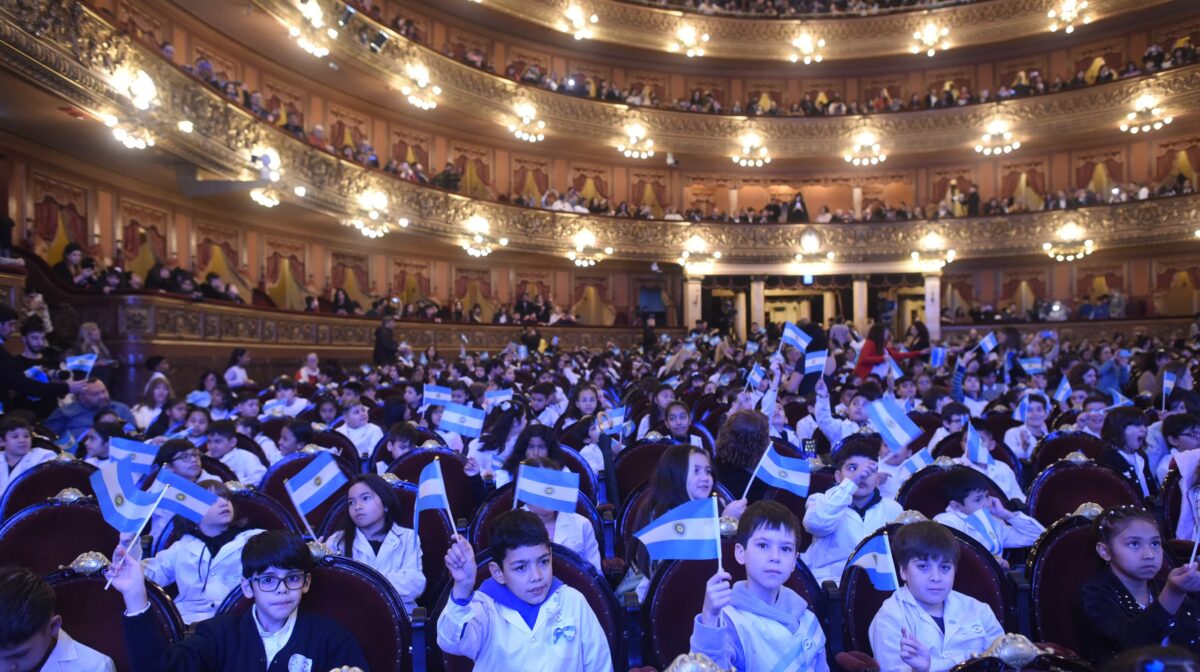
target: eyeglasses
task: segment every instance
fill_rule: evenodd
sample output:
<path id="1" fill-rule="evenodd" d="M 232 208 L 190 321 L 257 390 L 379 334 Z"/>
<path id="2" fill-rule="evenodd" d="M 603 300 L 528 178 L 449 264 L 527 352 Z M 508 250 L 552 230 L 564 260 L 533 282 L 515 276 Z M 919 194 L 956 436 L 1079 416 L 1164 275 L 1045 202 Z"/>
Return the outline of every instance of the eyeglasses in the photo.
<path id="1" fill-rule="evenodd" d="M 195 460 L 199 461 L 202 455 L 198 449 L 193 451 L 187 451 L 179 453 L 173 458 L 173 461 L 190 461 Z"/>
<path id="2" fill-rule="evenodd" d="M 248 578 L 248 582 L 257 583 L 260 589 L 265 592 L 273 592 L 277 591 L 281 583 L 286 586 L 287 591 L 297 590 L 303 587 L 307 580 L 308 574 L 289 574 L 282 578 L 276 576 L 268 575 Z"/>

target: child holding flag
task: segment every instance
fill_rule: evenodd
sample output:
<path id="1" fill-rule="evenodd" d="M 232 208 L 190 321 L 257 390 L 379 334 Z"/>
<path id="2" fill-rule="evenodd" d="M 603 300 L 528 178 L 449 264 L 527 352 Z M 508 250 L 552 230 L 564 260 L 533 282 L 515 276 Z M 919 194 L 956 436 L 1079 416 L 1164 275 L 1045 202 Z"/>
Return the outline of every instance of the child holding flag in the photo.
<path id="1" fill-rule="evenodd" d="M 960 555 L 959 542 L 949 530 L 932 520 L 904 524 L 891 536 L 890 546 L 904 586 L 897 589 L 880 607 L 869 627 L 869 639 L 874 657 L 883 672 L 945 672 L 973 656 L 981 654 L 1004 630 L 988 605 L 953 590 L 956 568 Z"/>
<path id="2" fill-rule="evenodd" d="M 946 510 L 934 517 L 934 521 L 963 532 L 977 541 L 992 553 L 1004 569 L 1008 569 L 1008 564 L 1002 557 L 1004 551 L 1011 548 L 1025 548 L 1031 546 L 1045 530 L 1041 523 L 1029 516 L 1018 512 L 1008 510 L 1000 500 L 990 494 L 986 477 L 974 470 L 956 468 L 948 474 L 941 488 L 949 502 Z"/>
<path id="3" fill-rule="evenodd" d="M 1026 495 L 1021 489 L 1014 472 L 1009 465 L 994 458 L 992 454 L 995 450 L 997 444 L 991 429 L 987 423 L 980 419 L 972 419 L 963 435 L 963 455 L 956 459 L 956 463 L 969 467 L 987 476 L 1001 489 L 1008 500 L 1023 503 L 1026 499 Z"/>
<path id="4" fill-rule="evenodd" d="M 3 449 L 0 453 L 0 496 L 17 477 L 38 465 L 54 459 L 55 453 L 49 450 L 32 446 L 32 426 L 22 418 L 9 416 L 0 421 L 0 445 Z"/>
<path id="5" fill-rule="evenodd" d="M 578 490 L 579 475 L 562 471 L 558 463 L 548 458 L 532 457 L 527 459 L 520 465 L 514 497 L 529 511 L 535 514 L 544 525 L 550 538 L 554 543 L 569 549 L 594 566 L 597 571 L 603 573 L 599 545 L 594 526 L 587 518 L 575 512 Z M 549 487 L 561 492 L 561 496 L 549 497 L 543 493 Z M 575 487 L 554 485 L 563 481 L 572 481 Z"/>
<path id="6" fill-rule="evenodd" d="M 1050 406 L 1046 397 L 1039 393 L 1030 393 L 1021 402 L 1025 407 L 1025 416 L 1022 424 L 1007 430 L 1004 437 L 1004 442 L 1020 460 L 1030 460 L 1036 444 L 1050 432 L 1045 423 Z"/>
<path id="7" fill-rule="evenodd" d="M 745 567 L 747 579 L 730 586 L 730 575 L 720 569 L 707 583 L 703 609 L 695 618 L 690 646 L 692 652 L 706 655 L 722 668 L 765 670 L 783 669 L 825 672 L 830 669 L 826 659 L 825 638 L 820 623 L 803 598 L 784 584 L 796 567 L 800 523 L 793 513 L 777 502 L 759 501 L 749 506 L 739 521 L 734 552 L 735 559 Z"/>

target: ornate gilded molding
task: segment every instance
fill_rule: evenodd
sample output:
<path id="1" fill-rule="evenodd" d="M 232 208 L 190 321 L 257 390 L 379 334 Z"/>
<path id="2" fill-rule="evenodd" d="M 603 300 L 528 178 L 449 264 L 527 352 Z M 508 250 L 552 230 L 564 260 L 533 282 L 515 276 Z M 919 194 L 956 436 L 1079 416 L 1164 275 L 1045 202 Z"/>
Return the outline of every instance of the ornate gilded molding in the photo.
<path id="1" fill-rule="evenodd" d="M 1151 76 L 1059 93 L 1011 100 L 995 105 L 972 105 L 949 109 L 849 117 L 788 118 L 700 114 L 631 106 L 559 94 L 475 69 L 382 28 L 391 37 L 377 53 L 355 38 L 364 31 L 371 36 L 382 30 L 378 24 L 356 13 L 335 40 L 330 40 L 331 53 L 343 64 L 349 62 L 387 83 L 410 62 L 419 62 L 429 69 L 431 81 L 442 87 L 441 105 L 496 125 L 498 133 L 514 118 L 513 105 L 519 100 L 534 104 L 551 137 L 570 138 L 573 145 L 609 149 L 622 140 L 621 130 L 634 113 L 646 127 L 660 150 L 684 154 L 727 157 L 737 148 L 737 138 L 751 126 L 765 138 L 775 160 L 840 157 L 855 133 L 867 126 L 886 140 L 890 155 L 955 151 L 973 147 L 987 123 L 1000 114 L 1020 132 L 1024 145 L 1034 148 L 1040 139 L 1054 139 L 1076 135 L 1083 129 L 1115 129 L 1138 96 L 1150 89 L 1173 110 L 1200 109 L 1200 65 L 1170 70 Z M 252 0 L 255 4 L 287 25 L 299 24 L 303 19 L 291 0 Z M 323 4 L 329 17 L 340 4 L 335 0 L 309 0 Z M 1006 0 L 995 0 L 967 7 L 977 8 L 1013 4 Z"/>
<path id="2" fill-rule="evenodd" d="M 57 0 L 0 0 L 0 63 L 94 115 L 114 114 L 150 129 L 158 139 L 156 147 L 227 178 L 261 186 L 249 162 L 252 147 L 273 147 L 279 154 L 288 199 L 291 186 L 305 185 L 308 194 L 299 204 L 339 219 L 357 212 L 357 196 L 372 188 L 388 194 L 390 216 L 409 218 L 408 232 L 455 242 L 464 235 L 463 223 L 474 214 L 489 219 L 493 235 L 509 237 L 511 248 L 560 255 L 574 234 L 585 227 L 613 246 L 618 259 L 674 260 L 689 237 L 698 234 L 725 254 L 723 262 L 744 264 L 787 261 L 798 250 L 801 233 L 811 228 L 820 234 L 824 249 L 836 251 L 839 262 L 857 263 L 906 259 L 927 234 L 938 233 L 961 259 L 1040 253 L 1040 245 L 1067 221 L 1074 221 L 1103 249 L 1195 240 L 1191 232 L 1200 224 L 1200 197 L 1186 197 L 1072 211 L 961 220 L 825 225 L 729 225 L 635 220 L 565 214 L 480 201 L 409 183 L 334 157 L 263 122 L 140 45 L 129 40 L 104 19 L 78 3 L 63 5 Z M 121 65 L 144 69 L 156 83 L 159 103 L 140 113 L 112 85 L 112 72 Z M 1200 73 L 1189 70 L 1164 75 L 1169 82 L 1193 81 Z M 176 127 L 181 120 L 192 121 L 194 132 L 186 133 Z M 329 233 L 346 230 L 332 220 Z"/>

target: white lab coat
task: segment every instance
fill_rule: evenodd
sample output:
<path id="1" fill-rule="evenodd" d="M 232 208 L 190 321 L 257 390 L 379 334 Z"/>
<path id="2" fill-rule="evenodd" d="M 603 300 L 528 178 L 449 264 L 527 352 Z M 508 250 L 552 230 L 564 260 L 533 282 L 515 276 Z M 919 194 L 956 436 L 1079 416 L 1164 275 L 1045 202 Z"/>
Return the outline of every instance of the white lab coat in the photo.
<path id="1" fill-rule="evenodd" d="M 902 662 L 899 652 L 900 631 L 906 629 L 930 651 L 930 672 L 944 672 L 973 656 L 981 653 L 998 637 L 1003 635 L 1004 631 L 990 607 L 979 601 L 955 591 L 950 591 L 944 604 L 945 634 L 937 625 L 933 619 L 918 603 L 906 587 L 902 587 L 884 601 L 869 627 L 869 639 L 875 660 L 879 663 L 881 672 L 909 672 L 910 668 Z"/>
<path id="2" fill-rule="evenodd" d="M 884 460 L 878 461 L 878 470 L 880 474 L 887 474 L 888 478 L 882 479 L 878 487 L 881 495 L 885 498 L 890 499 L 895 499 L 904 483 L 913 475 L 908 469 L 904 467 L 904 461 L 896 465 L 890 464 Z"/>
<path id="3" fill-rule="evenodd" d="M 800 440 L 812 438 L 818 428 L 815 416 L 810 413 L 796 422 L 795 433 Z"/>
<path id="4" fill-rule="evenodd" d="M 1002 521 L 989 514 L 990 530 L 986 535 L 971 524 L 963 513 L 947 510 L 935 516 L 934 521 L 960 531 L 977 541 L 987 549 L 994 551 L 998 547 L 1002 550 L 994 554 L 1001 555 L 1004 549 L 1030 547 L 1045 530 L 1044 526 L 1035 519 L 1020 512 L 1015 512 L 1011 522 Z"/>
<path id="5" fill-rule="evenodd" d="M 202 540 L 187 534 L 154 557 L 142 561 L 146 577 L 161 586 L 176 585 L 179 591 L 175 603 L 186 625 L 213 617 L 226 596 L 239 585 L 242 578 L 242 550 L 247 540 L 264 531 L 260 529 L 247 529 L 220 548 L 214 558 Z"/>
<path id="6" fill-rule="evenodd" d="M 238 365 L 235 365 L 228 368 L 223 375 L 228 387 L 235 389 L 245 386 L 249 380 L 247 372 L 245 368 Z"/>
<path id="7" fill-rule="evenodd" d="M 473 659 L 477 670 L 505 670 L 517 668 L 542 672 L 612 672 L 613 666 L 607 638 L 585 597 L 572 587 L 562 585 L 542 604 L 533 628 L 529 627 L 519 613 L 498 603 L 481 591 L 475 591 L 469 604 L 464 606 L 450 599 L 437 622 L 437 644 L 443 652 Z M 574 636 L 569 640 L 563 629 L 574 627 Z"/>
<path id="8" fill-rule="evenodd" d="M 43 448 L 31 447 L 29 452 L 20 458 L 13 467 L 9 467 L 5 451 L 0 451 L 0 494 L 4 493 L 13 480 L 35 466 L 53 460 L 55 456 L 54 452 Z"/>
<path id="9" fill-rule="evenodd" d="M 1165 457 L 1169 456 L 1172 451 L 1166 442 L 1162 432 L 1163 425 L 1163 421 L 1159 420 L 1148 426 L 1145 442 L 1145 452 L 1149 463 L 1153 469 L 1163 461 Z M 1165 476 L 1165 470 L 1161 476 L 1157 476 L 1160 484 Z"/>
<path id="10" fill-rule="evenodd" d="M 258 435 L 252 438 L 262 449 L 265 456 L 270 464 L 273 465 L 280 461 L 283 457 L 276 444 L 270 437 L 265 434 Z"/>
<path id="11" fill-rule="evenodd" d="M 1004 436 L 1004 442 L 1013 452 L 1015 456 L 1023 460 L 1029 460 L 1038 442 L 1047 434 L 1044 427 L 1040 435 L 1031 432 L 1027 426 L 1023 424 L 1007 430 Z M 1028 448 L 1022 448 L 1022 436 L 1028 437 Z"/>
<path id="12" fill-rule="evenodd" d="M 965 454 L 954 460 L 959 464 L 970 467 L 988 476 L 1003 492 L 1008 499 L 1015 499 L 1022 502 L 1026 501 L 1026 495 L 1021 489 L 1012 468 L 1005 463 L 995 459 L 991 464 L 979 464 L 972 462 Z"/>
<path id="13" fill-rule="evenodd" d="M 248 486 L 258 486 L 266 472 L 266 468 L 257 456 L 243 449 L 235 447 L 219 459 L 221 463 L 230 468 L 235 474 L 240 482 Z"/>
<path id="14" fill-rule="evenodd" d="M 576 512 L 557 512 L 553 542 L 578 553 L 584 559 L 593 565 L 597 571 L 602 573 L 600 552 L 594 525 L 586 518 Z"/>
<path id="15" fill-rule="evenodd" d="M 462 438 L 458 433 L 439 429 L 435 430 L 438 435 L 442 437 L 446 444 L 447 448 L 456 453 L 462 454 L 463 450 L 463 443 Z"/>
<path id="16" fill-rule="evenodd" d="M 426 579 L 422 570 L 422 550 L 417 536 L 413 530 L 394 524 L 385 537 L 377 555 L 366 536 L 359 531 L 354 537 L 351 558 L 375 569 L 389 581 L 400 596 L 409 614 L 416 605 L 415 601 L 423 592 L 426 586 Z M 329 536 L 327 543 L 337 554 L 346 555 L 343 545 L 343 532 L 338 531 Z"/>
<path id="17" fill-rule="evenodd" d="M 380 427 L 370 421 L 358 428 L 350 428 L 347 424 L 343 424 L 334 430 L 336 432 L 350 439 L 359 455 L 364 460 L 369 459 L 375 448 L 384 435 Z"/>
<path id="18" fill-rule="evenodd" d="M 867 536 L 896 519 L 903 511 L 902 507 L 892 499 L 884 498 L 866 510 L 865 515 L 861 516 L 850 507 L 856 486 L 853 481 L 847 479 L 837 486 L 824 493 L 811 494 L 807 499 L 803 525 L 814 537 L 803 558 L 819 583 L 829 580 L 839 583 L 845 564 L 856 545 Z"/>
<path id="19" fill-rule="evenodd" d="M 549 427 L 554 427 L 561 414 L 552 404 L 548 404 L 533 420 L 532 423 L 543 425 Z"/>
<path id="20" fill-rule="evenodd" d="M 817 424 L 832 446 L 836 446 L 840 440 L 861 431 L 862 426 L 851 420 L 834 417 L 831 412 L 829 404 L 829 398 L 817 396 L 815 410 Z"/>
<path id="21" fill-rule="evenodd" d="M 40 669 L 43 672 L 115 672 L 115 664 L 111 658 L 73 639 L 64 629 L 60 629 L 56 643 L 45 662 Z"/>

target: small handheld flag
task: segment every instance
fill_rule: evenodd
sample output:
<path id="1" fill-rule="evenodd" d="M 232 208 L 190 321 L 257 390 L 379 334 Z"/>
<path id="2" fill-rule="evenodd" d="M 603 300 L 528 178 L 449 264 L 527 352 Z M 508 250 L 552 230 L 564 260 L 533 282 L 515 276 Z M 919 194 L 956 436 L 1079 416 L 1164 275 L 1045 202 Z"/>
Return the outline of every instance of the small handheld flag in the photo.
<path id="1" fill-rule="evenodd" d="M 217 502 L 217 495 L 194 483 L 163 468 L 157 475 L 157 482 L 167 485 L 167 492 L 161 503 L 161 507 L 195 522 L 199 523 L 211 506 Z"/>
<path id="2" fill-rule="evenodd" d="M 1018 362 L 1027 375 L 1032 376 L 1045 374 L 1045 367 L 1044 362 L 1041 358 L 1035 357 L 1033 358 L 1019 358 Z"/>
<path id="3" fill-rule="evenodd" d="M 194 390 L 188 394 L 186 400 L 189 405 L 207 408 L 211 407 L 211 393 L 201 390 Z"/>
<path id="4" fill-rule="evenodd" d="M 745 345 L 745 352 L 748 354 L 755 354 L 759 351 L 760 347 L 758 341 L 748 341 Z"/>
<path id="5" fill-rule="evenodd" d="M 514 495 L 514 509 L 520 501 L 547 509 L 569 513 L 575 511 L 578 498 L 580 477 L 578 473 L 537 467 L 521 464 L 518 469 L 516 488 Z"/>
<path id="6" fill-rule="evenodd" d="M 720 541 L 719 524 L 716 497 L 691 500 L 673 508 L 634 535 L 645 545 L 650 556 L 655 561 L 676 559 L 681 560 L 697 560 L 720 559 Z"/>
<path id="7" fill-rule="evenodd" d="M 781 340 L 783 344 L 791 345 L 799 350 L 804 351 L 811 342 L 812 338 L 793 323 L 789 321 L 785 323 Z"/>
<path id="8" fill-rule="evenodd" d="M 1126 397 L 1119 391 L 1113 388 L 1112 393 L 1113 402 L 1112 407 L 1134 406 L 1133 401 L 1127 397 Z"/>
<path id="9" fill-rule="evenodd" d="M 451 393 L 450 388 L 433 385 L 425 385 L 423 391 L 423 399 L 425 404 L 430 405 L 444 405 L 452 402 Z"/>
<path id="10" fill-rule="evenodd" d="M 45 370 L 40 366 L 31 366 L 23 372 L 24 376 L 33 380 L 44 383 L 49 383 L 49 377 Z"/>
<path id="11" fill-rule="evenodd" d="M 148 473 L 153 470 L 154 460 L 158 449 L 154 446 L 129 439 L 113 436 L 109 442 L 109 456 L 113 459 L 130 463 L 137 472 Z"/>
<path id="12" fill-rule="evenodd" d="M 885 362 L 889 372 L 894 380 L 899 380 L 903 378 L 905 374 L 903 370 L 898 363 L 886 349 L 884 352 Z"/>
<path id="13" fill-rule="evenodd" d="M 927 447 L 913 455 L 901 465 L 905 469 L 911 474 L 915 474 L 925 468 L 935 463 L 930 449 Z"/>
<path id="14" fill-rule="evenodd" d="M 803 459 L 785 457 L 779 453 L 773 445 L 769 445 L 765 451 L 750 480 L 743 495 L 743 500 L 748 493 L 752 482 L 756 478 L 773 487 L 789 491 L 799 497 L 807 497 L 810 489 L 811 468 L 807 460 Z"/>
<path id="15" fill-rule="evenodd" d="M 1063 376 L 1053 394 L 1054 401 L 1065 404 L 1072 394 L 1073 390 L 1066 376 Z"/>
<path id="16" fill-rule="evenodd" d="M 485 412 L 481 409 L 459 404 L 448 403 L 444 408 L 442 419 L 439 425 L 439 429 L 457 433 L 462 436 L 475 438 L 481 435 L 485 416 Z"/>
<path id="17" fill-rule="evenodd" d="M 602 433 L 608 435 L 619 435 L 623 434 L 623 428 L 625 424 L 628 411 L 627 407 L 619 407 L 606 412 L 603 411 L 598 414 L 597 420 L 600 424 L 599 428 Z"/>
<path id="18" fill-rule="evenodd" d="M 753 389 L 757 389 L 766 376 L 766 371 L 760 364 L 755 363 L 747 377 L 747 387 Z"/>
<path id="19" fill-rule="evenodd" d="M 994 332 L 990 332 L 980 340 L 976 347 L 983 351 L 984 355 L 989 354 L 997 347 L 998 342 Z"/>
<path id="20" fill-rule="evenodd" d="M 449 518 L 451 526 L 455 526 L 455 520 L 452 515 L 440 466 L 440 460 L 436 457 L 427 465 L 420 472 L 417 496 L 414 507 L 413 520 L 413 527 L 414 533 L 418 533 L 419 512 L 426 510 L 445 510 Z"/>
<path id="21" fill-rule="evenodd" d="M 888 535 L 885 533 L 870 539 L 862 545 L 850 560 L 849 564 L 863 569 L 874 588 L 880 591 L 896 591 L 900 587 Z"/>
<path id="22" fill-rule="evenodd" d="M 61 452 L 66 453 L 72 453 L 78 444 L 77 439 L 68 431 L 54 441 L 55 445 L 60 448 Z"/>
<path id="23" fill-rule="evenodd" d="M 1167 408 L 1167 399 L 1175 387 L 1177 378 L 1176 374 L 1168 371 L 1163 371 L 1162 398 L 1162 408 L 1165 412 Z"/>
<path id="24" fill-rule="evenodd" d="M 811 374 L 823 375 L 827 365 L 828 354 L 828 350 L 820 350 L 805 353 L 804 368 L 805 375 L 813 375 Z"/>
<path id="25" fill-rule="evenodd" d="M 935 370 L 945 366 L 947 355 L 947 349 L 944 347 L 933 347 L 930 352 L 930 364 Z"/>
<path id="26" fill-rule="evenodd" d="M 307 515 L 323 503 L 348 481 L 331 453 L 319 452 L 311 462 L 293 477 L 284 482 L 285 489 L 299 513 L 311 535 L 316 536 L 307 520 Z"/>
<path id="27" fill-rule="evenodd" d="M 276 398 L 269 400 L 262 405 L 261 410 L 263 415 L 274 417 L 281 417 L 284 413 L 287 404 L 281 399 Z"/>
<path id="28" fill-rule="evenodd" d="M 977 464 L 992 465 L 995 461 L 991 453 L 983 444 L 982 437 L 970 422 L 966 422 L 966 447 L 965 452 L 969 460 Z"/>
<path id="29" fill-rule="evenodd" d="M 1028 396 L 1023 396 L 1012 412 L 1012 418 L 1017 421 L 1021 422 L 1025 422 L 1028 414 Z"/>
<path id="30" fill-rule="evenodd" d="M 870 403 L 866 409 L 871 423 L 880 434 L 884 441 L 894 450 L 900 450 L 920 436 L 921 430 L 907 415 L 902 408 L 894 399 L 882 398 Z"/>
<path id="31" fill-rule="evenodd" d="M 89 376 L 98 358 L 95 352 L 66 358 L 64 363 L 67 370 L 69 371 L 82 373 L 85 378 Z"/>
<path id="32" fill-rule="evenodd" d="M 513 398 L 513 389 L 503 389 L 484 392 L 484 406 L 489 409 L 502 402 Z"/>
<path id="33" fill-rule="evenodd" d="M 141 490 L 137 484 L 140 473 L 135 471 L 132 464 L 122 461 L 116 461 L 101 465 L 89 478 L 105 521 L 120 533 L 138 535 L 165 492 L 165 486 L 156 484 L 148 491 Z"/>

